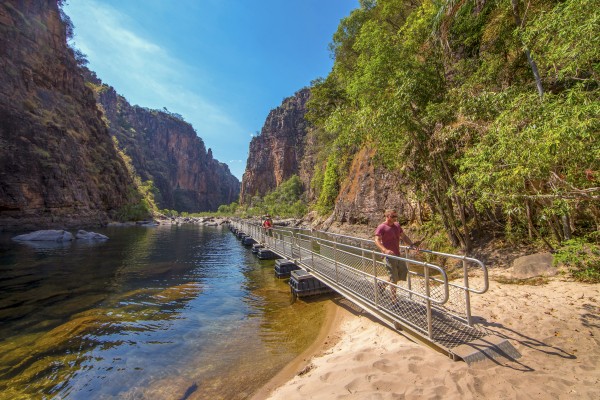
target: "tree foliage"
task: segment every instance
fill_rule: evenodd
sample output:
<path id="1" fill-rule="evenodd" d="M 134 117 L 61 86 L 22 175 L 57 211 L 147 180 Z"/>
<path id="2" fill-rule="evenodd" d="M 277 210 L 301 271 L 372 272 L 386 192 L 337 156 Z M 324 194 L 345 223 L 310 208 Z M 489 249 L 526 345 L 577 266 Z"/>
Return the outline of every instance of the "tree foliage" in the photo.
<path id="1" fill-rule="evenodd" d="M 283 182 L 274 190 L 262 197 L 258 196 L 254 196 L 249 203 L 241 205 L 236 202 L 226 205 L 219 206 L 218 211 L 219 215 L 259 216 L 263 216 L 267 214 L 278 217 L 302 217 L 308 210 L 305 196 L 305 192 L 301 180 L 297 175 L 293 175 L 287 180 Z"/>
<path id="2" fill-rule="evenodd" d="M 159 211 L 155 201 L 155 196 L 159 195 L 159 192 L 152 180 L 144 181 L 143 182 L 135 170 L 130 157 L 120 147 L 117 138 L 113 136 L 113 143 L 118 154 L 125 164 L 130 176 L 133 177 L 134 185 L 130 190 L 129 194 L 128 203 L 119 209 L 116 214 L 116 218 L 121 221 L 130 221 L 143 220 L 151 217 Z"/>
<path id="3" fill-rule="evenodd" d="M 342 20 L 330 46 L 336 63 L 328 76 L 313 83 L 308 118 L 319 132 L 320 148 L 325 155 L 317 164 L 320 188 L 317 208 L 324 213 L 331 211 L 348 166 L 357 150 L 366 145 L 377 150 L 376 159 L 381 166 L 401 172 L 411 183 L 409 188 L 436 217 L 445 230 L 452 244 L 470 251 L 475 230 L 504 232 L 509 239 L 539 241 L 554 250 L 565 241 L 600 229 L 600 132 L 600 35 L 600 0 L 425 0 L 421 1 L 381 0 L 361 3 L 361 7 Z"/>

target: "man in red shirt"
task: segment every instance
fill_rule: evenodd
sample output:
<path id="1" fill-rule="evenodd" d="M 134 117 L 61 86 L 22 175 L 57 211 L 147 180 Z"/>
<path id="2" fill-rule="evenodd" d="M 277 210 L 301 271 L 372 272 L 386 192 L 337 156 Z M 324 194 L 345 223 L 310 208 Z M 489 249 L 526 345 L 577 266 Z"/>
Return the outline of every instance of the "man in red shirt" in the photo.
<path id="1" fill-rule="evenodd" d="M 419 250 L 404 232 L 397 221 L 398 215 L 395 210 L 389 209 L 384 212 L 386 220 L 375 229 L 375 244 L 383 254 L 396 256 L 400 256 L 400 252 L 399 245 L 401 240 L 412 248 Z M 388 271 L 390 275 L 390 282 L 395 283 L 401 280 L 407 280 L 408 268 L 404 261 L 393 259 L 386 257 L 385 260 Z M 391 292 L 395 295 L 395 289 Z"/>
<path id="2" fill-rule="evenodd" d="M 265 218 L 262 225 L 264 230 L 267 235 L 271 236 L 272 232 L 271 233 L 272 225 L 272 221 L 270 215 L 266 214 Z"/>

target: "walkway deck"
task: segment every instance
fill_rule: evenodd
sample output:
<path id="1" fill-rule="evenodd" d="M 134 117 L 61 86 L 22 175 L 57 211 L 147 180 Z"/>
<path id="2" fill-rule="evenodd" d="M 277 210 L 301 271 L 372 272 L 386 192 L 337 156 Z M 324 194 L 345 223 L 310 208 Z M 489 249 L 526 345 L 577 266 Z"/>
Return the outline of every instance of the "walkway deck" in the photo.
<path id="1" fill-rule="evenodd" d="M 429 251 L 422 252 L 424 260 L 415 260 L 408 251 L 399 259 L 407 263 L 409 270 L 408 280 L 395 285 L 387 281 L 387 273 L 382 259 L 383 255 L 375 250 L 371 242 L 363 239 L 318 231 L 278 228 L 271 230 L 267 236 L 259 225 L 236 220 L 231 225 L 244 232 L 279 255 L 291 260 L 330 287 L 392 328 L 414 340 L 418 340 L 446 354 L 456 360 L 463 360 L 469 363 L 488 358 L 504 357 L 513 359 L 521 356 L 508 341 L 488 334 L 483 330 L 472 324 L 470 305 L 470 294 L 484 294 L 488 287 L 487 269 L 481 261 L 468 257 Z M 463 277 L 462 284 L 449 281 L 445 269 L 434 263 L 451 262 L 462 264 Z M 475 268 L 480 269 L 484 279 L 483 288 L 469 287 L 469 272 Z"/>

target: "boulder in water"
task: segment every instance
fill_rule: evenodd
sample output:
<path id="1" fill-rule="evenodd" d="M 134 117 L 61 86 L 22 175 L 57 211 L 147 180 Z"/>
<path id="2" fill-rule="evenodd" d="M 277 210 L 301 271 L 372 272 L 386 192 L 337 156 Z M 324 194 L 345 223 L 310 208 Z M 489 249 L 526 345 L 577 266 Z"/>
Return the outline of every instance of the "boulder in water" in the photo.
<path id="1" fill-rule="evenodd" d="M 108 237 L 102 234 L 93 232 L 88 232 L 84 230 L 79 230 L 76 235 L 76 239 L 81 240 L 106 240 L 109 238 Z"/>
<path id="2" fill-rule="evenodd" d="M 39 230 L 31 233 L 20 235 L 11 238 L 16 241 L 43 241 L 64 242 L 73 240 L 73 236 L 70 232 L 63 230 Z"/>
<path id="3" fill-rule="evenodd" d="M 160 225 L 156 222 L 152 220 L 148 221 L 138 221 L 137 220 L 136 225 L 143 227 L 155 227 Z"/>

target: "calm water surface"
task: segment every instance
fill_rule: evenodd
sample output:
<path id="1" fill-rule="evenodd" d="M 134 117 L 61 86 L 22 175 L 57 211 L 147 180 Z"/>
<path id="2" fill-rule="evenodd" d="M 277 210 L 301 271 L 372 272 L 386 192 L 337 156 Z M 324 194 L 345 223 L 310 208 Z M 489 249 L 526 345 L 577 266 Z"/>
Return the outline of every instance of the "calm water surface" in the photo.
<path id="1" fill-rule="evenodd" d="M 314 340 L 324 319 L 324 302 L 291 302 L 287 281 L 274 278 L 273 261 L 260 261 L 224 227 L 200 227 L 190 226 L 150 228 L 133 227 L 96 230 L 111 238 L 103 243 L 34 244 L 30 245 L 13 243 L 7 233 L 0 236 L 0 399 L 58 398 L 79 399 L 242 399 L 248 397 Z"/>

